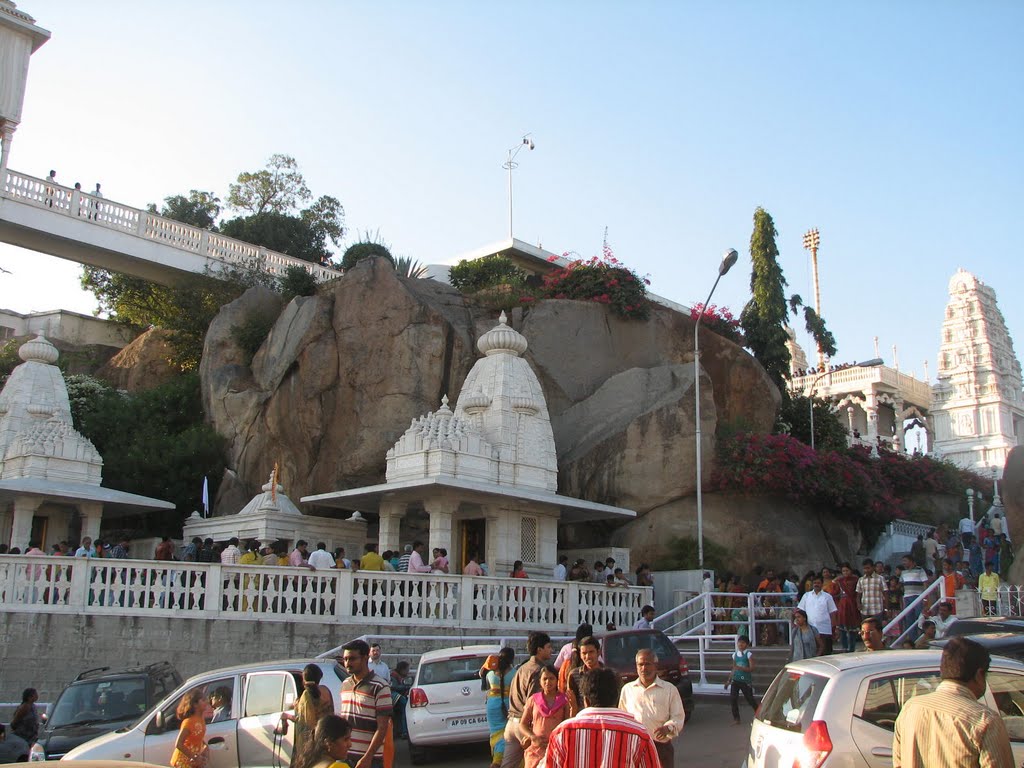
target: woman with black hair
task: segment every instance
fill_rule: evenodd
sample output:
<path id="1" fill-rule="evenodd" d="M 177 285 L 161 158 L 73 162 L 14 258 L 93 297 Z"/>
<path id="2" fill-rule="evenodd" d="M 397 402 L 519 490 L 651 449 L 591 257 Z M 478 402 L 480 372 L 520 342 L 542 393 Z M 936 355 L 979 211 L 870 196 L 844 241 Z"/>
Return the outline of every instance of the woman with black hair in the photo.
<path id="1" fill-rule="evenodd" d="M 486 712 L 489 729 L 492 758 L 491 763 L 493 768 L 501 765 L 505 746 L 504 733 L 507 723 L 511 682 L 515 672 L 513 668 L 515 653 L 511 647 L 504 647 L 496 657 L 489 657 L 484 667 L 488 669 L 485 679 L 488 689 Z"/>
<path id="2" fill-rule="evenodd" d="M 13 714 L 10 724 L 11 731 L 27 742 L 30 746 L 37 741 L 40 728 L 40 720 L 36 703 L 39 694 L 35 688 L 27 688 L 23 691 L 21 703 Z"/>
<path id="3" fill-rule="evenodd" d="M 318 720 L 312 733 L 312 737 L 308 739 L 301 752 L 296 748 L 293 753 L 292 765 L 296 768 L 349 768 L 347 758 L 351 744 L 351 724 L 347 719 L 329 713 Z"/>
<path id="4" fill-rule="evenodd" d="M 329 688 L 320 684 L 323 673 L 321 667 L 316 664 L 309 664 L 304 667 L 302 675 L 303 691 L 294 705 L 294 713 L 284 713 L 281 719 L 295 721 L 295 730 L 291 766 L 296 766 L 298 756 L 301 756 L 312 738 L 318 723 L 326 716 L 334 714 L 333 698 Z"/>

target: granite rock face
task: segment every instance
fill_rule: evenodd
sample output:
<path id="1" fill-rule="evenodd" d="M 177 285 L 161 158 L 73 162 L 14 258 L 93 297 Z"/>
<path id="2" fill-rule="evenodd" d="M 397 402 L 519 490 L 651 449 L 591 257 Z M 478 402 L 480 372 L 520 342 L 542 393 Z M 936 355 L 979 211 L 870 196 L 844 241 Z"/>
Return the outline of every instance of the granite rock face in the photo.
<path id="1" fill-rule="evenodd" d="M 96 377 L 102 379 L 116 389 L 131 392 L 147 390 L 169 381 L 180 374 L 180 369 L 169 362 L 173 351 L 168 340 L 171 332 L 158 328 L 150 328 L 141 334 L 114 355 L 96 371 Z"/>
<path id="2" fill-rule="evenodd" d="M 291 498 L 384 481 L 385 454 L 416 417 L 437 408 L 444 394 L 454 403 L 477 354 L 476 339 L 495 325 L 498 312 L 476 306 L 447 284 L 398 277 L 388 262 L 368 258 L 311 297 L 295 299 L 283 308 L 273 295 L 255 288 L 222 310 L 208 332 L 201 371 L 207 417 L 229 441 L 229 465 L 247 494 L 254 494 L 276 461 Z M 601 304 L 573 301 L 546 301 L 510 312 L 510 324 L 526 337 L 530 346 L 524 356 L 536 372 L 547 399 L 559 455 L 559 492 L 647 512 L 694 493 L 693 322 L 686 316 L 656 306 L 648 322 L 620 320 Z M 716 429 L 725 423 L 765 431 L 773 422 L 780 396 L 754 359 L 732 343 L 706 331 L 702 335 L 702 432 L 706 471 L 710 473 Z M 253 312 L 276 312 L 274 328 L 249 364 L 235 344 L 230 330 Z M 218 501 L 218 513 L 237 511 Z"/>

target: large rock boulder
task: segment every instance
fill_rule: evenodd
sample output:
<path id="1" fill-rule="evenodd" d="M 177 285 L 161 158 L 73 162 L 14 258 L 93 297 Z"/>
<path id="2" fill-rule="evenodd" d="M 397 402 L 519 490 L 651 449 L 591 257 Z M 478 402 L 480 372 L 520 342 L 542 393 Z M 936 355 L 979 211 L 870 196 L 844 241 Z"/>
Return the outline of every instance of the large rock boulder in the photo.
<path id="1" fill-rule="evenodd" d="M 242 485 L 253 495 L 278 461 L 283 482 L 291 498 L 384 481 L 385 454 L 415 417 L 437 408 L 445 393 L 453 403 L 477 356 L 476 339 L 495 325 L 497 312 L 474 305 L 451 286 L 433 281 L 403 279 L 382 259 L 366 259 L 311 297 L 294 300 L 282 308 L 272 294 L 254 289 L 223 309 L 208 332 L 201 371 L 207 414 L 218 431 L 229 439 L 229 467 L 238 474 L 232 497 Z M 648 322 L 621 320 L 600 304 L 575 301 L 546 301 L 512 312 L 511 322 L 530 342 L 526 356 L 545 390 L 560 458 L 560 490 L 570 494 L 645 511 L 665 506 L 694 492 L 693 322 L 686 316 L 657 306 Z M 702 337 L 702 442 L 707 463 L 713 461 L 715 429 L 727 424 L 766 431 L 772 424 L 780 396 L 755 360 L 737 346 L 707 331 Z M 238 348 L 231 329 L 256 312 L 277 312 L 271 333 L 250 362 Z M 220 502 L 217 511 L 237 511 Z"/>
<path id="2" fill-rule="evenodd" d="M 107 382 L 116 389 L 131 392 L 147 390 L 169 381 L 180 374 L 180 368 L 171 362 L 172 350 L 169 340 L 171 332 L 163 329 L 151 328 L 141 334 L 111 358 L 107 363 L 97 370 L 96 377 Z"/>

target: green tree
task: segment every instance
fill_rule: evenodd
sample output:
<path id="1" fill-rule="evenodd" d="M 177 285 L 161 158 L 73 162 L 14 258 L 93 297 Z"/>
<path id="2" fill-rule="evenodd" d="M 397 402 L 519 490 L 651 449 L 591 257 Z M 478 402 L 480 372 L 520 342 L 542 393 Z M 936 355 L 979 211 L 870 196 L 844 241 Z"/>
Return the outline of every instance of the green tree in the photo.
<path id="1" fill-rule="evenodd" d="M 225 440 L 204 422 L 198 375 L 190 374 L 175 379 L 151 390 L 131 395 L 115 391 L 90 377 L 69 377 L 68 386 L 76 428 L 91 440 L 104 459 L 104 484 L 114 488 L 170 501 L 176 505 L 177 512 L 160 513 L 153 518 L 156 530 L 169 531 L 179 528 L 183 516 L 198 507 L 203 476 L 216 480 L 223 473 Z"/>
<path id="2" fill-rule="evenodd" d="M 239 174 L 235 183 L 229 185 L 228 204 L 232 208 L 248 211 L 256 216 L 265 212 L 287 213 L 297 208 L 299 203 L 308 201 L 312 195 L 294 157 L 282 154 L 273 154 L 268 162 L 266 168 L 254 172 L 244 171 Z"/>
<path id="3" fill-rule="evenodd" d="M 316 280 L 308 270 L 298 265 L 293 265 L 286 268 L 285 273 L 278 281 L 278 288 L 287 302 L 296 296 L 311 296 L 316 292 L 317 284 Z"/>
<path id="4" fill-rule="evenodd" d="M 205 229 L 216 229 L 215 222 L 220 213 L 220 199 L 210 192 L 191 189 L 188 196 L 176 195 L 165 198 L 163 207 L 158 211 L 155 204 L 149 204 L 148 208 L 149 212 L 194 226 Z"/>
<path id="5" fill-rule="evenodd" d="M 829 402 L 819 397 L 813 397 L 814 417 L 814 443 L 817 450 L 845 450 L 847 446 L 847 431 L 837 414 L 832 411 Z M 785 433 L 810 446 L 811 441 L 810 400 L 804 395 L 796 395 L 786 398 L 783 402 L 775 426 L 775 433 Z"/>
<path id="6" fill-rule="evenodd" d="M 382 242 L 371 240 L 364 240 L 353 244 L 346 249 L 341 261 L 341 268 L 347 271 L 353 267 L 360 261 L 367 258 L 378 256 L 384 257 L 395 267 L 395 260 L 386 244 Z"/>
<path id="7" fill-rule="evenodd" d="M 798 294 L 787 299 L 785 289 L 788 284 L 778 261 L 779 253 L 776 243 L 777 232 L 772 216 L 759 206 L 753 216 L 754 225 L 750 243 L 752 265 L 751 280 L 751 297 L 741 313 L 740 320 L 747 346 L 786 399 L 791 356 L 787 347 L 788 335 L 785 327 L 791 313 L 796 314 L 803 303 Z M 804 307 L 805 325 L 823 352 L 830 356 L 836 353 L 835 340 L 823 321 L 811 307 Z"/>

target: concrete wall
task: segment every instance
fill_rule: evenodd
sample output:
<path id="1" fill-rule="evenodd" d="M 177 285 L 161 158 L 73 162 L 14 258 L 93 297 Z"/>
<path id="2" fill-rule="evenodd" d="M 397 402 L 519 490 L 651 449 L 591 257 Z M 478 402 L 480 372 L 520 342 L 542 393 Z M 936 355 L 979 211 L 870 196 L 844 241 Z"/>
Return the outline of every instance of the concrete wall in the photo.
<path id="1" fill-rule="evenodd" d="M 183 678 L 220 667 L 279 659 L 313 657 L 363 635 L 388 635 L 389 628 L 378 625 L 326 625 L 277 622 L 209 621 L 194 619 L 41 614 L 0 612 L 0 702 L 20 701 L 21 691 L 28 686 L 38 688 L 41 702 L 53 702 L 64 687 L 85 669 L 107 666 L 115 669 L 167 660 L 174 664 Z M 413 628 L 416 638 L 380 639 L 385 660 L 391 667 L 403 658 L 415 666 L 419 655 L 428 650 L 461 645 L 457 629 Z M 525 648 L 526 629 L 509 643 L 521 653 Z M 490 643 L 476 635 L 465 638 L 465 644 Z M 493 642 L 508 637 L 498 634 Z"/>
<path id="2" fill-rule="evenodd" d="M 98 345 L 123 348 L 135 337 L 135 331 L 123 324 L 64 310 L 57 310 L 27 314 L 23 314 L 0 308 L 0 326 L 10 329 L 10 336 L 25 336 L 42 332 L 47 338 L 77 345 Z"/>

